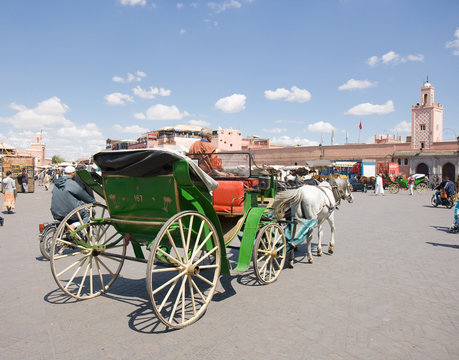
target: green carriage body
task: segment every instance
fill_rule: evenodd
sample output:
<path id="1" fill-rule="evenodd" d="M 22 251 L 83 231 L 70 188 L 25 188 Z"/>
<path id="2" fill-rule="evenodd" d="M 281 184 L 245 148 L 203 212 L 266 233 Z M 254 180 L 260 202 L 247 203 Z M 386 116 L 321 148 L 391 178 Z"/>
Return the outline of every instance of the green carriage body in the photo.
<path id="1" fill-rule="evenodd" d="M 141 169 L 137 168 L 135 162 L 142 162 L 137 155 L 130 161 L 126 159 L 126 154 L 154 153 L 155 150 L 136 150 L 131 151 L 103 152 L 95 155 L 95 160 L 103 170 L 103 176 L 97 181 L 85 170 L 79 171 L 80 178 L 105 200 L 110 216 L 109 220 L 119 233 L 128 235 L 137 258 L 145 258 L 141 246 L 150 247 L 162 226 L 172 215 L 189 210 L 194 210 L 208 217 L 217 230 L 221 248 L 228 247 L 239 235 L 241 244 L 235 271 L 246 271 L 250 265 L 255 237 L 259 229 L 274 220 L 265 217 L 266 207 L 274 197 L 276 184 L 273 176 L 269 176 L 268 186 L 260 188 L 248 188 L 244 190 L 244 213 L 235 215 L 218 213 L 214 210 L 212 192 L 200 179 L 196 170 L 188 160 L 171 155 L 167 165 L 157 172 L 147 170 L 155 165 L 154 159 L 144 162 Z M 225 181 L 239 182 L 249 179 L 258 179 L 259 175 L 253 175 L 248 172 L 242 177 L 222 177 Z M 225 252 L 222 251 L 221 274 L 230 274 L 230 268 Z M 250 154 L 244 153 L 248 160 L 246 169 L 250 169 Z M 224 153 L 219 153 L 219 157 L 224 157 Z M 230 153 L 233 157 L 239 153 Z"/>

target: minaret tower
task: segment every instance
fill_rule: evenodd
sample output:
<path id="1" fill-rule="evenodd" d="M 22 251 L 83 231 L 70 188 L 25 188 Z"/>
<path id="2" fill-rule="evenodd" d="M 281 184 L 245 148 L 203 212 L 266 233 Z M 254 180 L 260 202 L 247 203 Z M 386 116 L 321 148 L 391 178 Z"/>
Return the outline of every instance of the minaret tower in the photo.
<path id="1" fill-rule="evenodd" d="M 431 148 L 433 142 L 442 142 L 443 122 L 443 106 L 434 102 L 434 87 L 429 83 L 428 78 L 421 88 L 421 101 L 415 105 L 412 106 L 411 127 L 411 149 L 427 149 Z"/>

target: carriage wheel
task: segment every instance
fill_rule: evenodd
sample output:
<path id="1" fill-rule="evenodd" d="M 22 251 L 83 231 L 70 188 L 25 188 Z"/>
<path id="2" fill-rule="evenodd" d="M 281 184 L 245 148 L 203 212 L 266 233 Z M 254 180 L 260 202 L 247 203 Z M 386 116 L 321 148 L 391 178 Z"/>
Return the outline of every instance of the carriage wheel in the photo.
<path id="1" fill-rule="evenodd" d="M 173 216 L 162 226 L 153 243 L 146 275 L 147 289 L 155 314 L 162 323 L 171 328 L 181 328 L 193 323 L 202 316 L 211 300 L 215 291 L 220 273 L 221 257 L 221 247 L 216 229 L 207 217 L 195 211 L 184 211 Z"/>
<path id="2" fill-rule="evenodd" d="M 85 204 L 72 211 L 61 223 L 56 232 L 51 249 L 51 270 L 58 286 L 67 294 L 72 297 L 83 300 L 95 297 L 107 291 L 116 279 L 124 262 L 124 258 L 119 258 L 126 255 L 127 239 L 116 230 L 111 224 L 104 222 L 104 218 L 109 216 L 106 206 L 99 204 Z M 73 216 L 77 217 L 81 225 L 72 230 L 69 219 Z M 90 215 L 90 223 L 84 224 L 80 211 L 88 211 Z"/>
<path id="3" fill-rule="evenodd" d="M 425 194 L 427 191 L 427 184 L 422 182 L 423 183 L 419 183 L 416 188 L 416 192 L 419 194 Z"/>
<path id="4" fill-rule="evenodd" d="M 398 184 L 391 184 L 390 186 L 389 184 L 389 189 L 390 193 L 395 194 L 399 192 L 399 188 Z"/>
<path id="5" fill-rule="evenodd" d="M 286 238 L 282 229 L 277 223 L 270 223 L 262 228 L 259 232 L 255 241 L 252 257 L 254 271 L 257 278 L 262 284 L 268 284 L 277 280 L 284 266 L 286 258 Z"/>
<path id="6" fill-rule="evenodd" d="M 50 260 L 53 241 L 57 228 L 58 227 L 54 225 L 50 225 L 44 232 L 41 236 L 40 241 L 40 251 L 43 257 L 47 259 L 48 260 Z"/>

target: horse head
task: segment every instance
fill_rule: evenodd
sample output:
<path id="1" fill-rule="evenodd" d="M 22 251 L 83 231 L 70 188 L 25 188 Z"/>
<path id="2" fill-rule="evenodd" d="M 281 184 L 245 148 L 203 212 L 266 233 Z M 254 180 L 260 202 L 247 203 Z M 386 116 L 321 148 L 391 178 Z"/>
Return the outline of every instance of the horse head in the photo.
<path id="1" fill-rule="evenodd" d="M 340 178 L 340 177 L 336 178 L 336 179 L 330 176 L 327 181 L 330 183 L 335 200 L 337 205 L 340 204 L 341 199 L 346 200 L 350 203 L 354 202 L 353 201 L 353 198 L 351 189 L 349 179 Z"/>

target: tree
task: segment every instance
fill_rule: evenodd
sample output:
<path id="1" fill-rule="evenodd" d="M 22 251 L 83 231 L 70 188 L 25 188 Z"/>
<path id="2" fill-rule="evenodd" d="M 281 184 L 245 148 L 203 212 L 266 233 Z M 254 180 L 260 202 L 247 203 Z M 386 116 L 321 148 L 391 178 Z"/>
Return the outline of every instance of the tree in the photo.
<path id="1" fill-rule="evenodd" d="M 57 155 L 53 155 L 52 158 L 52 162 L 53 164 L 57 164 L 65 161 L 61 156 Z"/>

